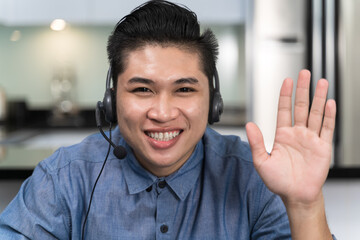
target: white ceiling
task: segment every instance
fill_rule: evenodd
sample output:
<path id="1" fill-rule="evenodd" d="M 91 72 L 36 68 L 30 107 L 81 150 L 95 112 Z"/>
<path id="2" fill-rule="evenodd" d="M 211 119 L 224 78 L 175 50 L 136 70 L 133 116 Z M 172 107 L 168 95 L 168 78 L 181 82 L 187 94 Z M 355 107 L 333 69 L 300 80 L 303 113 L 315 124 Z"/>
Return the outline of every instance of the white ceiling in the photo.
<path id="1" fill-rule="evenodd" d="M 96 25 L 107 24 L 114 24 L 134 8 L 144 2 L 140 0 L 58 0 L 0 0 L 0 23 L 7 25 L 40 25 L 49 24 L 54 18 L 62 18 L 71 23 L 80 24 L 92 24 Z M 180 0 L 172 2 L 182 3 L 198 14 L 200 22 L 205 23 L 218 23 L 223 24 L 240 23 L 244 22 L 245 16 L 245 0 Z"/>

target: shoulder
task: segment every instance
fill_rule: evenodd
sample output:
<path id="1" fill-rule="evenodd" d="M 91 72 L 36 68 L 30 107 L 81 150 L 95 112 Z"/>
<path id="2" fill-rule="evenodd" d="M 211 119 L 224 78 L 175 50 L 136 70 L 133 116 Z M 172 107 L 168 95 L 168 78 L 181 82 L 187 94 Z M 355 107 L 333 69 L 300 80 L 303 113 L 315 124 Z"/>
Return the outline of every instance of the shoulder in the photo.
<path id="1" fill-rule="evenodd" d="M 242 191 L 252 191 L 255 189 L 260 189 L 263 184 L 261 179 L 254 167 L 252 160 L 252 156 L 249 144 L 246 142 L 241 140 L 239 136 L 229 135 L 223 135 L 209 128 L 208 128 L 204 136 L 205 160 L 204 161 L 206 174 L 210 174 L 210 177 L 218 180 L 219 185 L 222 181 L 225 186 L 228 182 L 232 182 L 234 188 L 238 188 Z"/>
<path id="2" fill-rule="evenodd" d="M 269 190 L 264 183 L 253 166 L 251 150 L 249 144 L 241 140 L 239 136 L 226 135 L 222 135 L 213 130 L 208 128 L 204 136 L 205 156 L 204 165 L 204 176 L 209 188 L 214 192 L 225 199 L 230 199 L 240 207 L 240 211 L 247 212 L 248 220 L 251 226 L 254 226 L 259 233 L 262 232 L 265 225 L 273 229 L 280 226 L 275 232 L 279 230 L 278 234 L 282 234 L 281 232 L 288 227 L 288 223 L 285 208 L 280 198 Z M 265 232 L 260 233 L 265 235 Z"/>
<path id="3" fill-rule="evenodd" d="M 81 141 L 80 143 L 65 147 L 62 147 L 58 149 L 50 156 L 38 164 L 46 169 L 49 173 L 55 172 L 72 164 L 76 163 L 81 165 L 93 163 L 102 163 L 108 149 L 109 143 L 106 142 L 99 132 L 94 134 L 90 135 Z M 110 159 L 114 156 L 109 156 Z"/>
<path id="4" fill-rule="evenodd" d="M 205 132 L 204 138 L 205 152 L 212 155 L 217 156 L 217 158 L 237 158 L 242 161 L 247 162 L 252 164 L 252 156 L 250 148 L 248 142 L 242 141 L 239 136 L 231 135 L 223 135 L 208 127 Z"/>

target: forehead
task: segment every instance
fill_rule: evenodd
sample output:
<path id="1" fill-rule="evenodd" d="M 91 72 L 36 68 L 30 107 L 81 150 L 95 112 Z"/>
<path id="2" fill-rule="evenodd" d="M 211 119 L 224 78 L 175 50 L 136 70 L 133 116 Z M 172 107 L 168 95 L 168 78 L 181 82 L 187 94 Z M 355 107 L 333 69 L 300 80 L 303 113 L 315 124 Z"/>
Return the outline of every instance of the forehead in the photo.
<path id="1" fill-rule="evenodd" d="M 129 63 L 132 59 L 133 60 L 137 58 L 142 58 L 142 60 L 145 60 L 144 57 L 153 57 L 153 60 L 157 60 L 161 60 L 160 56 L 166 58 L 172 56 L 176 56 L 179 58 L 193 58 L 197 65 L 200 66 L 200 57 L 197 52 L 193 49 L 189 47 L 179 45 L 171 44 L 165 44 L 167 45 L 153 43 L 153 44 L 149 43 L 132 50 L 129 50 L 125 56 L 125 62 Z M 171 59 L 174 61 L 177 59 Z M 154 58 L 157 57 L 157 59 Z M 151 59 L 146 59 L 149 60 Z"/>
<path id="2" fill-rule="evenodd" d="M 125 68 L 122 74 L 125 78 L 132 77 L 135 75 L 140 75 L 137 77 L 150 76 L 153 78 L 168 78 L 185 77 L 205 78 L 207 82 L 206 76 L 201 66 L 199 54 L 187 48 L 172 46 L 147 45 L 128 52 L 126 55 Z"/>

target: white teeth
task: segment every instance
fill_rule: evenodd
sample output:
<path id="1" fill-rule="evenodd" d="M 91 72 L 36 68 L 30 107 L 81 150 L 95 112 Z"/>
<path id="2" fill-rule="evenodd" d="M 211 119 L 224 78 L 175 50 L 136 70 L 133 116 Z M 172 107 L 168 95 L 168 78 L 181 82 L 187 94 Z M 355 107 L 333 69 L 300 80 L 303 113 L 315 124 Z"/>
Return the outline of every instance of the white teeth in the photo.
<path id="1" fill-rule="evenodd" d="M 167 141 L 171 140 L 179 135 L 180 133 L 179 131 L 176 131 L 172 132 L 148 132 L 147 135 L 152 138 L 158 141 Z"/>

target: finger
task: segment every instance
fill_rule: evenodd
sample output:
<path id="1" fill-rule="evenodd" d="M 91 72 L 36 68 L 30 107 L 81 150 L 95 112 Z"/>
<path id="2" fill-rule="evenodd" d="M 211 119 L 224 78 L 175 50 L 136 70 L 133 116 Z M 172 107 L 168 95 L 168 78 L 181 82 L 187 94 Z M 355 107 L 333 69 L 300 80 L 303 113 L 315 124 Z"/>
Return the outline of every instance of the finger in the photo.
<path id="1" fill-rule="evenodd" d="M 321 126 L 323 121 L 324 108 L 325 106 L 328 88 L 328 82 L 324 79 L 320 79 L 317 84 L 310 112 L 308 123 L 308 128 L 318 134 L 320 133 Z"/>
<path id="2" fill-rule="evenodd" d="M 268 154 L 266 151 L 265 145 L 264 144 L 264 140 L 262 134 L 260 130 L 255 124 L 250 122 L 251 123 L 246 124 L 246 129 L 247 135 L 251 150 L 255 168 L 257 168 L 258 169 L 262 162 L 266 160 L 268 158 Z"/>
<path id="3" fill-rule="evenodd" d="M 294 124 L 300 126 L 307 126 L 308 115 L 309 109 L 309 93 L 310 79 L 311 73 L 307 70 L 301 70 L 299 74 L 298 80 L 297 83 L 295 99 L 294 110 Z"/>
<path id="4" fill-rule="evenodd" d="M 292 125 L 292 95 L 293 83 L 292 79 L 288 78 L 284 80 L 284 81 L 281 88 L 278 106 L 277 123 L 277 128 L 284 127 L 291 127 Z"/>
<path id="5" fill-rule="evenodd" d="M 328 100 L 325 107 L 325 113 L 322 127 L 321 129 L 320 138 L 330 143 L 332 143 L 333 135 L 335 126 L 336 110 L 336 105 L 335 101 L 331 99 L 332 100 Z"/>

